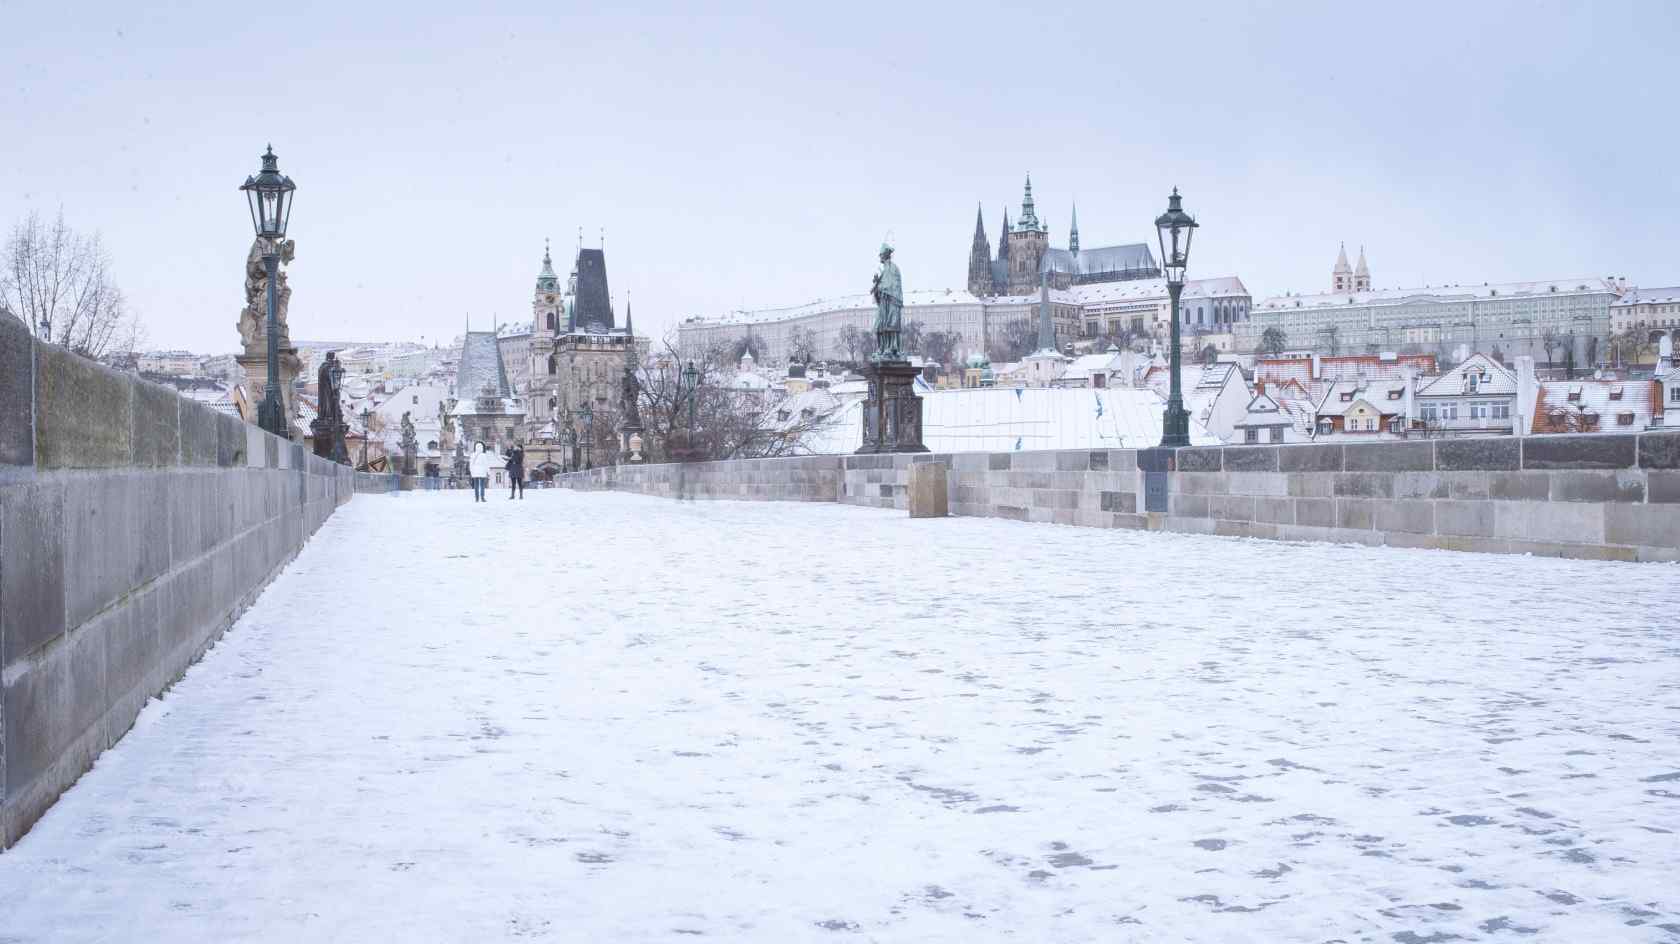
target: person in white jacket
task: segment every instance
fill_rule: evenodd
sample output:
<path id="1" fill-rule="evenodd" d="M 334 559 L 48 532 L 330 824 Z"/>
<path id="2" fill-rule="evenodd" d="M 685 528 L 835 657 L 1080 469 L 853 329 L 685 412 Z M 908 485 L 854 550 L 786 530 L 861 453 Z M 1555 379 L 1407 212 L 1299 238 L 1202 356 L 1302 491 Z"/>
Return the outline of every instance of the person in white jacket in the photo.
<path id="1" fill-rule="evenodd" d="M 469 470 L 476 503 L 485 501 L 485 493 L 491 462 L 490 456 L 481 440 L 474 444 L 473 451 L 469 458 Z"/>

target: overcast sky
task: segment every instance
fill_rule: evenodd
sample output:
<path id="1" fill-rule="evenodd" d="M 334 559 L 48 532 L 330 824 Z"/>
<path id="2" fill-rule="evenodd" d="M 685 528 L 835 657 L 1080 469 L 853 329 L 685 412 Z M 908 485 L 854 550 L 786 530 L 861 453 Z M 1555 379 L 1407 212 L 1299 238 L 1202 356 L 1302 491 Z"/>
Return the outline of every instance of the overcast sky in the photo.
<path id="1" fill-rule="evenodd" d="M 546 236 L 563 275 L 578 241 L 604 245 L 619 312 L 633 298 L 638 330 L 656 334 L 685 316 L 796 303 L 867 290 L 878 243 L 891 230 L 908 288 L 962 288 L 977 201 L 995 247 L 1002 206 L 1017 216 L 1024 174 L 1032 173 L 1039 214 L 1062 246 L 1075 199 L 1085 247 L 1153 239 L 1151 224 L 1175 184 L 1200 222 L 1191 276 L 1240 275 L 1255 296 L 1326 289 L 1338 242 L 1366 246 L 1377 287 L 1618 275 L 1648 286 L 1680 283 L 1679 5 L 1670 2 L 1206 4 L 788 4 L 695 16 L 695 3 L 629 13 L 616 4 L 500 4 L 489 14 L 462 3 L 80 4 L 0 1 L 0 226 L 35 208 L 103 236 L 152 346 L 233 351 L 250 227 L 239 186 L 269 140 L 297 185 L 291 334 L 300 339 L 449 339 L 471 321 L 526 319 Z"/>

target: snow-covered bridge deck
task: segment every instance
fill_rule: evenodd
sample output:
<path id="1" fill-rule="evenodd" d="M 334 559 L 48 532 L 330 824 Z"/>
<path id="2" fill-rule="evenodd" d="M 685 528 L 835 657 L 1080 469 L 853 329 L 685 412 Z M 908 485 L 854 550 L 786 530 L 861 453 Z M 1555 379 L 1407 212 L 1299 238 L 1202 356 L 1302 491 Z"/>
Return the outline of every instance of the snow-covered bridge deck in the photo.
<path id="1" fill-rule="evenodd" d="M 1491 940 L 1536 930 L 1548 941 L 1656 941 L 1680 938 L 1680 648 L 1676 568 L 1064 528 L 984 519 L 910 520 L 897 513 L 828 504 L 677 503 L 614 493 L 545 492 L 476 506 L 459 493 L 359 499 L 338 512 L 230 633 L 0 861 L 0 940 L 670 940 L 689 932 L 720 940 L 1398 941 Z"/>

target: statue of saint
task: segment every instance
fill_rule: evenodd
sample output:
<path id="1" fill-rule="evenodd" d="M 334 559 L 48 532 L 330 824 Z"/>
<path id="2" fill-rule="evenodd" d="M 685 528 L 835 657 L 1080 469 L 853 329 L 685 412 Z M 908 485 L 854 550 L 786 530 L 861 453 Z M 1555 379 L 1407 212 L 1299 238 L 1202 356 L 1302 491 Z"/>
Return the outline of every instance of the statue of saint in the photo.
<path id="1" fill-rule="evenodd" d="M 268 247 L 267 240 L 256 238 L 247 256 L 245 288 L 246 306 L 241 312 L 238 328 L 245 353 L 252 356 L 266 353 L 267 311 L 267 273 L 263 257 Z M 290 347 L 288 322 L 287 317 L 291 290 L 283 267 L 293 261 L 295 253 L 295 241 L 287 239 L 280 243 L 279 252 L 281 267 L 278 271 L 275 312 L 280 349 L 284 350 Z"/>
<path id="2" fill-rule="evenodd" d="M 873 280 L 871 294 L 877 306 L 877 314 L 874 327 L 877 343 L 876 359 L 901 359 L 903 355 L 900 349 L 900 334 L 902 327 L 903 290 L 900 271 L 892 260 L 893 248 L 884 242 L 878 251 L 881 265 Z"/>

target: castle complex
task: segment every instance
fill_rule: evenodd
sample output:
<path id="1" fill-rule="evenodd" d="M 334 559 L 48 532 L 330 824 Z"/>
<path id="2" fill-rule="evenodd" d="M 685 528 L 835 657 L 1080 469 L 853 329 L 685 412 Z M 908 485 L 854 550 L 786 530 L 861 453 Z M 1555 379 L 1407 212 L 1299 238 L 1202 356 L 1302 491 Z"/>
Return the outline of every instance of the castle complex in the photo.
<path id="1" fill-rule="evenodd" d="M 1050 247 L 1048 228 L 1036 215 L 1030 175 L 1026 181 L 1020 218 L 1012 227 L 1005 209 L 997 252 L 993 258 L 982 215 L 978 207 L 968 266 L 968 292 L 978 297 L 1030 295 L 1038 291 L 1041 281 L 1047 281 L 1052 288 L 1065 290 L 1074 286 L 1160 277 L 1160 271 L 1147 243 L 1124 244 L 1081 250 L 1076 206 L 1073 211 L 1067 249 Z"/>

